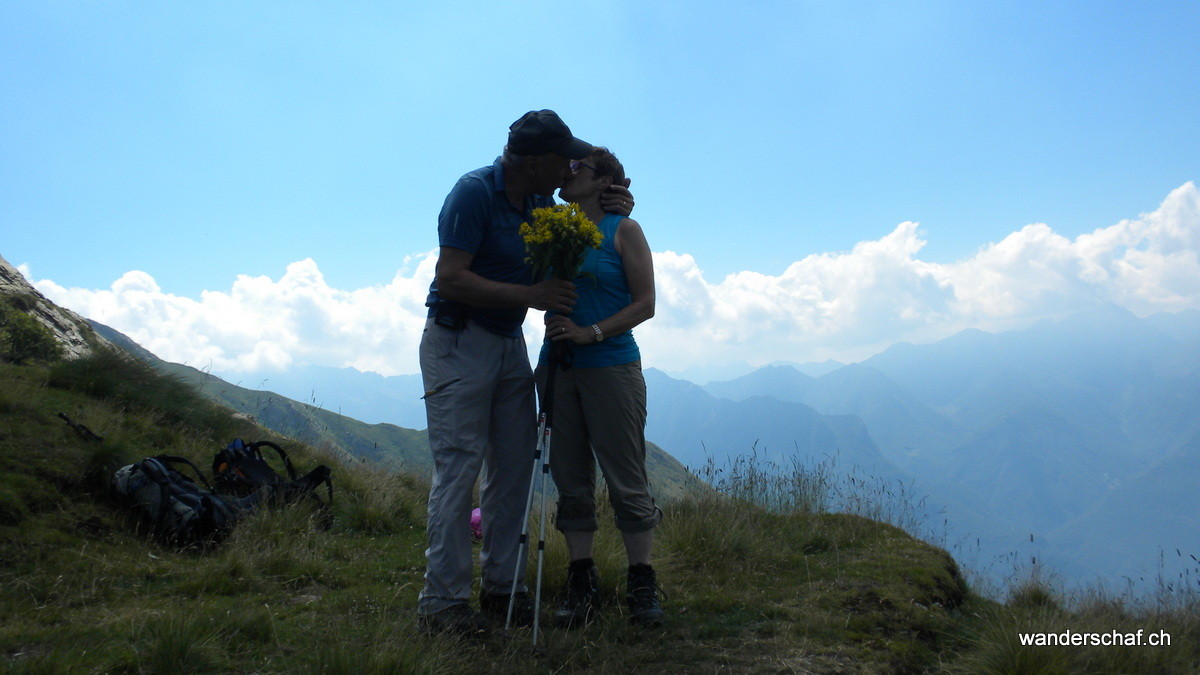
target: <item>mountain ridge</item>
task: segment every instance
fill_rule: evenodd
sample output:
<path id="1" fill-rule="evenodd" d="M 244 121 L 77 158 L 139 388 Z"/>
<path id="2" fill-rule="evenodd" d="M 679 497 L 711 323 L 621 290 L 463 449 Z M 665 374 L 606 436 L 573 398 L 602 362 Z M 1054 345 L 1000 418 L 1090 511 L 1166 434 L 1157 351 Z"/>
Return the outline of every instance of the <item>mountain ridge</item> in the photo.
<path id="1" fill-rule="evenodd" d="M 1082 584 L 1096 576 L 1115 585 L 1127 578 L 1149 579 L 1157 576 L 1158 549 L 1145 543 L 1155 538 L 1163 545 L 1200 556 L 1200 537 L 1180 531 L 1151 511 L 1136 522 L 1111 504 L 1133 504 L 1130 485 L 1140 485 L 1146 501 L 1154 502 L 1153 483 L 1146 476 L 1182 471 L 1200 483 L 1200 470 L 1179 456 L 1200 431 L 1200 341 L 1200 310 L 1140 318 L 1120 308 L 1101 306 L 1087 313 L 1040 321 L 1025 330 L 990 333 L 971 328 L 941 341 L 923 345 L 897 344 L 877 356 L 816 378 L 768 367 L 732 381 L 708 383 L 706 390 L 736 398 L 755 393 L 802 401 L 823 414 L 846 413 L 862 418 L 881 453 L 915 478 L 920 490 L 966 509 L 948 515 L 952 537 L 984 540 L 984 557 L 1011 558 L 1013 551 L 1024 550 L 1037 559 L 1056 560 L 1066 578 Z M 1073 526 L 1100 537 L 1100 511 L 1109 524 L 1103 537 L 1137 543 L 1143 548 L 1133 554 L 1088 554 Z"/>
<path id="2" fill-rule="evenodd" d="M 189 366 L 164 361 L 116 330 L 94 321 L 88 321 L 94 330 L 112 343 L 150 363 L 156 368 L 173 375 L 191 384 L 207 397 L 253 419 L 273 431 L 349 457 L 368 460 L 392 471 L 402 471 L 429 479 L 433 468 L 426 432 L 387 423 L 368 424 L 352 417 L 311 404 L 300 402 L 274 392 L 246 389 Z M 680 463 L 656 445 L 647 443 L 647 469 L 658 497 L 672 499 L 698 488 L 699 481 Z"/>

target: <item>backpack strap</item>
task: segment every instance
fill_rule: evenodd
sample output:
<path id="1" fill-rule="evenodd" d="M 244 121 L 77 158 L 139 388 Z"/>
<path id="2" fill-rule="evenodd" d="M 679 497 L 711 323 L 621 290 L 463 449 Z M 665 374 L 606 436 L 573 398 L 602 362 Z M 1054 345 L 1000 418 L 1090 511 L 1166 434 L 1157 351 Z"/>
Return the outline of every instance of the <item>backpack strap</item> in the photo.
<path id="1" fill-rule="evenodd" d="M 168 476 L 169 467 L 156 457 L 151 457 L 143 460 L 137 465 L 145 476 L 156 484 L 159 488 L 159 508 L 152 527 L 156 536 L 161 536 L 166 515 L 170 507 L 170 480 Z"/>
<path id="2" fill-rule="evenodd" d="M 162 454 L 152 458 L 168 468 L 173 469 L 173 464 L 184 464 L 192 468 L 196 475 L 200 480 L 208 491 L 212 493 L 213 489 L 199 468 L 189 460 L 180 456 Z"/>
<path id="3" fill-rule="evenodd" d="M 310 485 L 309 489 L 313 490 L 322 483 L 326 484 L 328 499 L 328 503 L 326 506 L 331 507 L 333 500 L 333 489 L 331 477 L 331 468 L 325 465 L 320 465 L 302 479 L 300 479 Z"/>
<path id="4" fill-rule="evenodd" d="M 289 483 L 276 486 L 275 498 L 285 503 L 289 503 L 307 494 L 312 494 L 321 484 L 325 484 L 327 490 L 328 504 L 321 504 L 325 508 L 331 507 L 333 498 L 333 490 L 330 466 L 320 465 L 302 477 Z M 313 494 L 316 501 L 320 503 L 320 498 Z"/>
<path id="5" fill-rule="evenodd" d="M 283 461 L 288 475 L 288 479 L 292 481 L 297 480 L 296 471 L 288 456 L 280 446 L 268 441 L 259 441 L 248 444 L 251 451 L 257 454 L 260 459 L 263 459 L 260 448 L 265 447 L 269 447 L 276 451 Z"/>

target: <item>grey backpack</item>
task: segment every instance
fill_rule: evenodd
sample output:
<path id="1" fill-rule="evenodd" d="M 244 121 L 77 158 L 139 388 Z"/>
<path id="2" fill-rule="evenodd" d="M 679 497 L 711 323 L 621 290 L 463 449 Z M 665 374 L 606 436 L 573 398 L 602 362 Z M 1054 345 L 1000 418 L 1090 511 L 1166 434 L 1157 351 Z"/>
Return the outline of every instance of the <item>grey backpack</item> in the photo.
<path id="1" fill-rule="evenodd" d="M 168 455 L 157 455 L 118 469 L 114 477 L 116 491 L 127 500 L 153 535 L 166 543 L 183 546 L 206 545 L 217 542 L 227 534 L 237 520 L 253 510 L 265 498 L 261 491 L 238 499 L 215 494 L 199 469 L 185 458 Z M 203 488 L 185 474 L 176 469 L 180 466 L 189 466 L 203 484 Z"/>

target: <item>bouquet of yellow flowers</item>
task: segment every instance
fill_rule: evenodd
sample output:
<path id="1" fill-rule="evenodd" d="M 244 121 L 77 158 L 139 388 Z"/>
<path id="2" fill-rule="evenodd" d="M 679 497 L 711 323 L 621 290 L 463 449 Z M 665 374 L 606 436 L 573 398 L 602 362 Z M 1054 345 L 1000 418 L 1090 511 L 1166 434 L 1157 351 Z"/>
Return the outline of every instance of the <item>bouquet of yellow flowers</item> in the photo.
<path id="1" fill-rule="evenodd" d="M 604 237 L 596 225 L 589 220 L 576 203 L 567 203 L 533 210 L 533 223 L 521 223 L 519 231 L 524 240 L 528 255 L 527 260 L 533 268 L 533 279 L 535 283 L 544 280 L 551 273 L 554 278 L 570 280 L 577 276 L 588 248 L 599 248 Z"/>

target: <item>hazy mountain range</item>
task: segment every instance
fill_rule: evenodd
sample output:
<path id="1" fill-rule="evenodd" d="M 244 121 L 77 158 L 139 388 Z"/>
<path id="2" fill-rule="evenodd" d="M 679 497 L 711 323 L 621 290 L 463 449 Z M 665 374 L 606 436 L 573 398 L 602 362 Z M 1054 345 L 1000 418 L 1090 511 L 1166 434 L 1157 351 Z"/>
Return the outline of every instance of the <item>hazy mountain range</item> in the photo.
<path id="1" fill-rule="evenodd" d="M 1166 554 L 1162 572 L 1169 582 L 1184 569 L 1195 569 L 1193 554 L 1200 556 L 1200 491 L 1193 488 L 1200 479 L 1200 311 L 1156 315 L 1143 320 L 1112 306 L 1056 321 L 1043 321 L 1026 330 L 995 334 L 971 330 L 930 345 L 900 344 L 868 360 L 814 378 L 790 368 L 765 368 L 735 380 L 708 384 L 707 392 L 736 401 L 765 396 L 808 406 L 825 415 L 852 415 L 864 421 L 881 454 L 936 500 L 957 504 L 948 513 L 951 537 L 981 537 L 981 558 L 997 558 L 1016 548 L 1045 560 L 1067 579 L 1084 581 L 1099 576 L 1119 586 L 1125 578 L 1149 580 L 1159 573 L 1159 552 Z"/>
<path id="2" fill-rule="evenodd" d="M 710 458 L 717 463 L 752 451 L 775 462 L 836 460 L 837 465 L 906 485 L 909 495 L 923 498 L 928 532 L 941 532 L 946 546 L 966 564 L 998 577 L 1033 558 L 1046 563 L 1068 581 L 1151 579 L 1160 571 L 1160 550 L 1181 565 L 1200 553 L 1200 491 L 1191 487 L 1200 483 L 1200 310 L 1140 318 L 1112 305 L 1087 313 L 1039 323 L 1027 329 L 996 334 L 970 330 L 928 345 L 899 344 L 859 364 L 774 364 L 733 379 L 699 385 L 647 368 L 650 413 L 646 437 L 693 469 Z M 245 382 L 361 420 L 423 429 L 420 376 L 389 377 L 331 368 L 297 368 L 284 375 L 246 377 Z M 1178 572 L 1168 559 L 1161 572 L 1171 578 Z"/>

